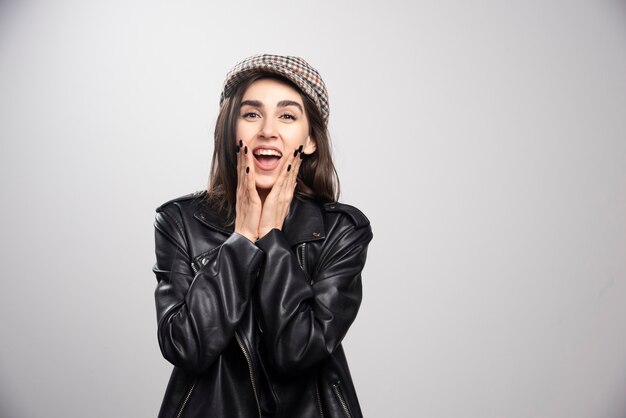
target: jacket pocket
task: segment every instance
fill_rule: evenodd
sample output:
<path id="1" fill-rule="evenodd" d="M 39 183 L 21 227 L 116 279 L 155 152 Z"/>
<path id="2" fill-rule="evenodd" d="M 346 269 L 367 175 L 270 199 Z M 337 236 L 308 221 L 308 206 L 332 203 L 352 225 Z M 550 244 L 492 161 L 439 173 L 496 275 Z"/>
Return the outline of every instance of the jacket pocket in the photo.
<path id="1" fill-rule="evenodd" d="M 353 417 L 351 413 L 343 392 L 341 385 L 341 382 L 338 380 L 330 385 L 333 393 L 335 397 L 338 402 L 340 407 L 344 414 L 345 418 L 351 418 Z"/>
<path id="2" fill-rule="evenodd" d="M 193 392 L 198 379 L 198 377 L 195 377 L 191 382 L 187 388 L 184 395 L 176 411 L 175 418 L 181 418 Z"/>

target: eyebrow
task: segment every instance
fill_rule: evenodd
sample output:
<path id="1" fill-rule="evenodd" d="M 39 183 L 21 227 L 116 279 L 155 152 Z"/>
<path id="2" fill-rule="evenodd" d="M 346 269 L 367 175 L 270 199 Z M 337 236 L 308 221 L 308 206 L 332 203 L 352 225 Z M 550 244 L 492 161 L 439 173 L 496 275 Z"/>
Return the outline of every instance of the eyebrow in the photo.
<path id="1" fill-rule="evenodd" d="M 301 111 L 299 112 L 303 112 L 302 106 L 299 103 L 292 100 L 283 100 L 279 102 L 278 102 L 277 106 L 280 107 L 294 106 L 298 108 Z"/>
<path id="2" fill-rule="evenodd" d="M 297 107 L 300 111 L 300 112 L 304 112 L 302 107 L 299 103 L 292 100 L 283 100 L 277 103 L 277 107 L 282 107 L 293 106 Z M 255 107 L 263 107 L 263 103 L 261 101 L 255 100 L 246 100 L 241 102 L 240 107 L 246 106 L 247 105 Z"/>

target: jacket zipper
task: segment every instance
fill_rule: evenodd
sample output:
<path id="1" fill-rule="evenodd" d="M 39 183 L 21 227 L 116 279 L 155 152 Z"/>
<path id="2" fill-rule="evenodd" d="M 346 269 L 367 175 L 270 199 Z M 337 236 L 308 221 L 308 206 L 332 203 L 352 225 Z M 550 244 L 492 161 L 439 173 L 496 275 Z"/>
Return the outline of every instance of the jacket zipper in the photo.
<path id="1" fill-rule="evenodd" d="M 306 267 L 306 251 L 305 253 L 306 247 L 306 242 L 303 242 L 298 248 L 298 256 L 299 254 L 298 260 L 300 264 L 300 266 L 305 273 L 307 272 Z M 310 281 L 309 281 L 312 286 L 313 284 L 313 280 L 311 277 Z"/>
<path id="2" fill-rule="evenodd" d="M 299 246 L 298 247 L 298 255 L 299 255 L 298 259 L 300 266 L 303 270 L 305 269 L 304 265 L 305 245 L 307 243 L 303 243 Z"/>
<path id="3" fill-rule="evenodd" d="M 207 263 L 207 258 L 205 257 L 195 261 L 191 262 L 191 267 L 195 275 L 196 274 L 197 274 L 200 268 L 200 262 L 203 266 L 204 265 Z"/>
<path id="4" fill-rule="evenodd" d="M 257 407 L 259 413 L 259 417 L 262 418 L 261 409 L 254 378 L 253 369 L 251 358 L 250 354 L 248 353 L 238 332 L 236 330 L 235 335 L 237 342 L 241 349 L 248 365 L 249 373 L 250 378 Z"/>
<path id="5" fill-rule="evenodd" d="M 323 418 L 323 413 L 320 396 L 319 392 L 319 388 L 318 384 L 317 373 L 315 376 L 315 380 L 316 396 L 317 404 L 320 416 L 320 418 Z"/>
<path id="6" fill-rule="evenodd" d="M 175 418 L 181 418 L 187 403 L 188 402 L 197 382 L 198 378 L 196 377 L 195 377 L 190 386 L 175 416 Z M 195 262 L 191 262 L 191 267 L 195 275 L 197 273 L 199 269 Z"/>
<path id="7" fill-rule="evenodd" d="M 236 330 L 235 335 L 238 344 L 243 353 L 247 363 L 249 371 L 249 374 L 259 415 L 259 417 L 262 417 L 259 399 L 254 378 L 252 362 L 251 357 L 244 345 L 242 340 L 237 331 Z M 195 385 L 196 381 L 194 380 L 193 384 L 188 393 L 175 418 L 180 418 L 188 399 L 192 392 Z M 194 262 L 190 264 L 195 275 L 199 269 L 198 265 Z M 256 275 L 259 276 L 260 268 Z M 259 329 L 262 331 L 259 323 Z"/>
<path id="8" fill-rule="evenodd" d="M 350 413 L 346 402 L 341 392 L 339 384 L 340 384 L 339 381 L 331 385 L 334 392 L 340 403 L 346 418 L 352 418 L 351 414 Z"/>
<path id="9" fill-rule="evenodd" d="M 198 378 L 196 376 L 193 381 L 188 390 L 187 393 L 184 398 L 182 403 L 179 408 L 177 413 L 176 414 L 176 418 L 180 418 L 193 391 L 197 382 Z"/>

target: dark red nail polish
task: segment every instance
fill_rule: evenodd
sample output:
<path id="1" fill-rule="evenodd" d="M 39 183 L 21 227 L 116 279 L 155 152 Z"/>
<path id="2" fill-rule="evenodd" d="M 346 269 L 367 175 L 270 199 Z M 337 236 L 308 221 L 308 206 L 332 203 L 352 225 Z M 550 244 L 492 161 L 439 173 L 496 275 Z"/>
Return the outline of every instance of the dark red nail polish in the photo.
<path id="1" fill-rule="evenodd" d="M 247 154 L 247 151 L 248 149 L 246 145 L 244 148 L 244 153 Z"/>
<path id="2" fill-rule="evenodd" d="M 287 172 L 289 172 L 291 167 L 291 164 L 289 164 L 287 168 Z"/>
<path id="3" fill-rule="evenodd" d="M 294 158 L 297 154 L 298 152 L 298 150 L 296 149 L 293 154 Z"/>
<path id="4" fill-rule="evenodd" d="M 240 147 L 238 146 L 237 147 L 236 145 L 235 150 L 237 154 L 240 150 Z"/>
<path id="5" fill-rule="evenodd" d="M 246 167 L 246 173 L 249 173 L 249 167 Z"/>
<path id="6" fill-rule="evenodd" d="M 298 149 L 298 152 L 302 152 L 303 146 L 304 145 L 300 145 Z"/>
<path id="7" fill-rule="evenodd" d="M 242 147 L 243 147 L 243 143 L 241 139 L 239 141 L 239 146 Z"/>

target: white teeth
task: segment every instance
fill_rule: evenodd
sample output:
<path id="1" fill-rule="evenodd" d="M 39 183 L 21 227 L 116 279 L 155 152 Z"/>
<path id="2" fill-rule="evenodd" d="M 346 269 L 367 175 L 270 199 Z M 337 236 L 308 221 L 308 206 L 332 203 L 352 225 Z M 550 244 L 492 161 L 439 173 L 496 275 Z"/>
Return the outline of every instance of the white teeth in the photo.
<path id="1" fill-rule="evenodd" d="M 274 150 L 270 149 L 259 149 L 254 152 L 254 155 L 264 155 L 273 156 L 282 157 L 282 154 Z"/>

